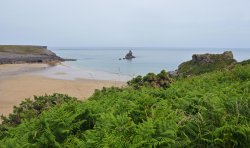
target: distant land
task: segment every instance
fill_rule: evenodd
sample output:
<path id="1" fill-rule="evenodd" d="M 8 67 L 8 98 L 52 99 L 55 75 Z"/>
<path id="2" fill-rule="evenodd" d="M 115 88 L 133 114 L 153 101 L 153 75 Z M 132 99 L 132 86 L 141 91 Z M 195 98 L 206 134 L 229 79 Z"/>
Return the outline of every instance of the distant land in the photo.
<path id="1" fill-rule="evenodd" d="M 48 64 L 52 63 L 56 63 L 66 61 L 71 61 L 76 59 L 65 59 L 58 56 L 53 52 L 47 49 L 47 46 L 43 46 L 25 45 L 0 45 L 0 64 L 11 64 L 30 63 L 48 63 Z"/>

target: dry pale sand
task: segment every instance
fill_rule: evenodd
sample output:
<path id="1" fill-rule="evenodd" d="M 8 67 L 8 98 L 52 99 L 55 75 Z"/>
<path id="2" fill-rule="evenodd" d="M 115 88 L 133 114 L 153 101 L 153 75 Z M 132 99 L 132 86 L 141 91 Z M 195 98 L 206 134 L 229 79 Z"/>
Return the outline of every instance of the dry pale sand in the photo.
<path id="1" fill-rule="evenodd" d="M 67 94 L 71 96 L 76 97 L 82 100 L 92 95 L 95 89 L 100 89 L 105 86 L 105 87 L 114 86 L 121 86 L 125 85 L 125 82 L 110 81 L 96 80 L 81 79 L 77 80 L 62 80 L 49 78 L 41 76 L 29 75 L 24 73 L 20 74 L 16 74 L 16 66 L 19 70 L 22 69 L 26 69 L 23 71 L 31 71 L 38 68 L 46 68 L 45 64 L 37 65 L 32 64 L 28 65 L 28 69 L 26 65 L 20 64 L 22 65 L 6 65 L 4 66 L 0 65 L 0 114 L 6 115 L 12 112 L 13 106 L 18 104 L 26 98 L 31 98 L 35 95 L 40 95 L 58 93 Z M 6 74 L 10 74 L 12 76 L 6 76 Z"/>

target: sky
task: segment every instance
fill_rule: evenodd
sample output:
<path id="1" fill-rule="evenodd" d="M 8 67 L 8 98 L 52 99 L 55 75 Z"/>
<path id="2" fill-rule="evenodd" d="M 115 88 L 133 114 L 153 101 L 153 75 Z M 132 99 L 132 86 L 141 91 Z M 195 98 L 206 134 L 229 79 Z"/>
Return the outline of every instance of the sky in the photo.
<path id="1" fill-rule="evenodd" d="M 0 44 L 15 44 L 36 45 L 59 46 L 98 46 L 131 47 L 135 46 L 144 47 L 212 47 L 224 48 L 228 47 L 241 48 L 250 48 L 250 0 L 1 0 L 0 5 Z"/>

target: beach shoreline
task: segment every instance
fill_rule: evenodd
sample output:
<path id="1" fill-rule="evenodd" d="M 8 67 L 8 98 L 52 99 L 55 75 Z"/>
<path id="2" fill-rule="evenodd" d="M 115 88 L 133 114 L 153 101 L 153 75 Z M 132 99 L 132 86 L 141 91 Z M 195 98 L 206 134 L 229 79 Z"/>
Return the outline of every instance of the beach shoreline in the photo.
<path id="1" fill-rule="evenodd" d="M 7 79 L 11 77 L 16 76 L 27 74 L 33 72 L 35 72 L 45 70 L 45 69 L 50 67 L 50 65 L 46 64 L 30 64 L 26 63 L 24 64 L 1 64 L 0 67 L 0 80 L 3 79 Z"/>
<path id="2" fill-rule="evenodd" d="M 93 79 L 84 78 L 84 76 L 79 78 L 70 76 L 64 69 L 59 68 L 59 70 L 55 67 L 44 64 L 7 64 L 5 65 L 0 65 L 0 115 L 7 115 L 13 111 L 14 105 L 18 105 L 26 98 L 30 98 L 32 99 L 34 95 L 38 96 L 47 94 L 50 95 L 56 93 L 66 94 L 70 96 L 75 97 L 81 100 L 84 100 L 91 96 L 94 93 L 95 89 L 100 89 L 104 87 L 109 87 L 113 86 L 120 87 L 127 85 L 125 81 L 113 80 L 100 80 L 92 78 Z M 69 70 L 70 66 L 65 69 Z M 69 79 L 63 79 L 65 78 L 69 77 Z M 71 73 L 75 73 L 72 70 Z"/>

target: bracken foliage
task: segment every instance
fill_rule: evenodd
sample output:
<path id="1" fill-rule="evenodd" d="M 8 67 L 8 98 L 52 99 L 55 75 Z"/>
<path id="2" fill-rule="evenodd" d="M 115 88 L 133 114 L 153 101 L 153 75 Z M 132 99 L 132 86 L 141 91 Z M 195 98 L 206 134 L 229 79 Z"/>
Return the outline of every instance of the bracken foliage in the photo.
<path id="1" fill-rule="evenodd" d="M 144 77 L 140 76 L 138 76 L 127 82 L 128 85 L 133 87 L 137 89 L 141 87 L 145 87 L 162 88 L 166 88 L 170 87 L 170 84 L 174 82 L 174 79 L 164 70 L 162 70 L 159 74 L 149 73 L 145 76 Z"/>
<path id="2" fill-rule="evenodd" d="M 43 110 L 38 114 L 24 117 L 21 123 L 10 126 L 3 124 L 0 129 L 0 147 L 66 147 L 70 148 L 75 147 L 149 147 L 236 147 L 250 147 L 250 65 L 237 65 L 232 70 L 218 71 L 214 72 L 192 77 L 180 79 L 165 88 L 165 85 L 154 87 L 140 86 L 140 89 L 135 89 L 134 85 L 123 88 L 105 88 L 98 90 L 86 102 L 70 101 L 66 101 Z M 142 77 L 142 81 L 133 80 L 133 84 L 142 83 L 148 83 L 149 78 L 144 82 Z M 53 99 L 56 96 L 45 96 L 40 99 L 47 98 Z M 69 98 L 63 95 L 55 95 L 61 98 Z"/>
<path id="3" fill-rule="evenodd" d="M 32 100 L 28 98 L 21 102 L 19 106 L 14 106 L 13 113 L 8 116 L 9 117 L 1 116 L 2 121 L 2 125 L 7 125 L 12 126 L 20 124 L 22 121 L 23 120 L 29 120 L 38 116 L 42 111 L 50 109 L 50 108 L 55 106 L 66 102 L 77 101 L 77 99 L 72 97 L 70 97 L 67 95 L 58 94 L 54 94 L 50 96 L 46 95 L 44 96 L 34 96 L 34 100 Z"/>

